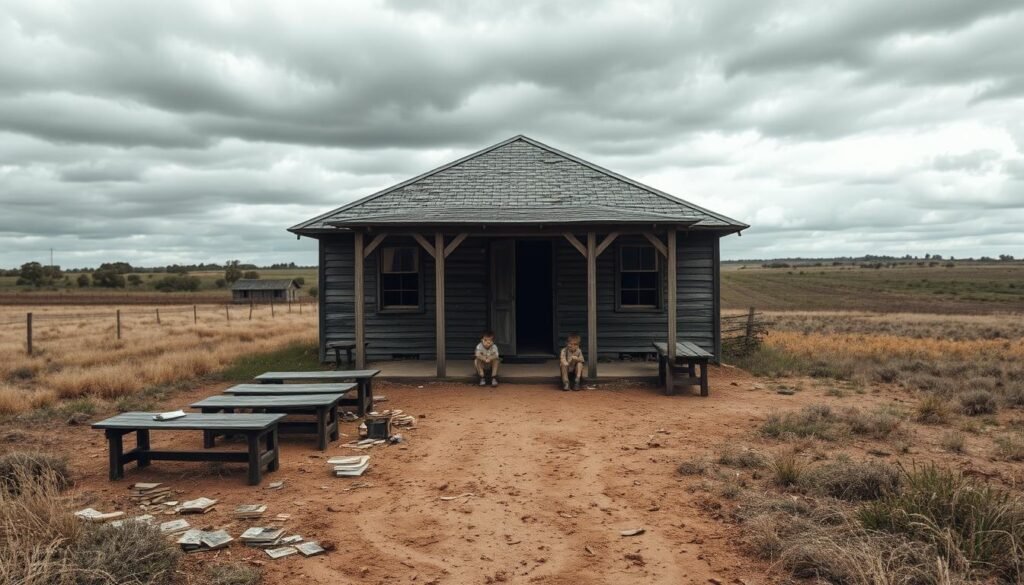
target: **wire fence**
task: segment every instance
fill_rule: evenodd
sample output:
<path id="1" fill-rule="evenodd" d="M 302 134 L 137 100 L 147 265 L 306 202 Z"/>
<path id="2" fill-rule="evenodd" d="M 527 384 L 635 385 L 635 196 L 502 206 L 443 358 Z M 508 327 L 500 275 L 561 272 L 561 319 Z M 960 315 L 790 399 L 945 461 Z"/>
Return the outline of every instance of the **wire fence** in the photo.
<path id="1" fill-rule="evenodd" d="M 275 319 L 278 315 L 293 314 L 316 314 L 318 304 L 314 301 L 281 302 L 211 305 L 169 306 L 91 311 L 57 313 L 28 311 L 22 316 L 0 320 L 0 327 L 10 328 L 23 327 L 25 336 L 25 350 L 28 355 L 32 356 L 35 328 L 39 324 L 105 322 L 113 325 L 113 335 L 120 341 L 127 320 L 131 319 L 133 328 L 143 325 L 158 326 L 166 324 L 187 324 L 198 325 L 216 322 L 249 321 L 256 319 Z"/>
<path id="2" fill-rule="evenodd" d="M 721 318 L 721 333 L 723 353 L 731 355 L 745 355 L 757 349 L 768 334 L 768 324 L 763 314 L 756 311 L 754 307 L 750 307 L 747 313 L 743 315 L 727 316 Z"/>

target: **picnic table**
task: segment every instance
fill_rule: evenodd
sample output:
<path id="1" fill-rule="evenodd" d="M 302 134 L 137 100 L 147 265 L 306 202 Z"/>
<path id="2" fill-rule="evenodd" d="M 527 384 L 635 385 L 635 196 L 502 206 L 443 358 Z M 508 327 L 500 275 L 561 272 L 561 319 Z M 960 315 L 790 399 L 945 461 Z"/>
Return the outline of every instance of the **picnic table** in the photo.
<path id="1" fill-rule="evenodd" d="M 350 367 L 353 363 L 353 352 L 356 346 L 356 342 L 335 341 L 325 343 L 325 350 L 333 350 L 335 357 L 335 369 L 339 369 L 341 362 L 340 356 L 342 351 L 346 351 L 346 365 Z M 369 343 L 370 342 L 364 342 L 364 352 Z"/>
<path id="2" fill-rule="evenodd" d="M 313 415 L 316 420 L 284 420 L 278 423 L 280 433 L 292 432 L 317 435 L 319 450 L 326 450 L 329 441 L 333 441 L 339 439 L 338 418 L 338 405 L 344 395 L 339 393 L 327 394 L 314 394 L 264 395 L 234 395 L 226 394 L 211 396 L 190 405 L 204 413 L 233 412 L 237 409 L 247 409 L 258 412 Z M 215 430 L 206 430 L 204 434 L 204 447 L 209 448 L 213 447 L 217 436 L 223 433 Z"/>
<path id="3" fill-rule="evenodd" d="M 676 343 L 675 358 L 675 364 L 668 364 L 667 351 L 669 345 L 665 342 L 656 342 L 652 344 L 657 351 L 659 358 L 659 383 L 666 387 L 666 394 L 673 394 L 674 388 L 668 388 L 666 368 L 672 368 L 673 372 L 680 371 L 685 367 L 687 376 L 680 378 L 673 378 L 673 385 L 679 383 L 686 385 L 700 385 L 700 396 L 708 396 L 709 392 L 708 375 L 708 364 L 713 355 L 691 342 L 680 341 Z M 700 366 L 700 372 L 698 377 L 696 371 L 696 366 Z"/>
<path id="4" fill-rule="evenodd" d="M 317 381 L 334 383 L 339 382 L 355 381 L 358 386 L 356 403 L 357 415 L 362 416 L 373 409 L 372 379 L 381 372 L 375 368 L 365 370 L 304 371 L 284 372 L 268 372 L 258 375 L 255 379 L 262 384 L 284 384 L 288 382 L 307 383 Z"/>
<path id="5" fill-rule="evenodd" d="M 93 424 L 92 428 L 105 430 L 109 453 L 109 477 L 111 481 L 124 478 L 124 464 L 135 461 L 140 469 L 157 460 L 233 462 L 248 462 L 248 485 L 259 485 L 264 467 L 270 472 L 279 469 L 278 425 L 285 414 L 212 414 L 190 413 L 180 418 L 164 421 L 157 421 L 152 418 L 159 413 L 145 412 L 126 412 Z M 194 430 L 222 432 L 245 435 L 247 443 L 247 451 L 183 451 L 155 450 L 151 448 L 150 435 L 151 430 Z M 123 442 L 124 435 L 136 433 L 136 447 L 125 453 Z"/>

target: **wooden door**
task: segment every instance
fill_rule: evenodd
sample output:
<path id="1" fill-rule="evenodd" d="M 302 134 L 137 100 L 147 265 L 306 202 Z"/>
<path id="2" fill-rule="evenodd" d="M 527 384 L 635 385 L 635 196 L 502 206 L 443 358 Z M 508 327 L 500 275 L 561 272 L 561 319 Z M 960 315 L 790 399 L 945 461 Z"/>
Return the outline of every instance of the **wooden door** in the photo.
<path id="1" fill-rule="evenodd" d="M 516 313 L 516 255 L 515 240 L 508 240 L 496 240 L 491 242 L 491 255 L 490 320 L 496 337 L 495 341 L 502 355 L 516 355 L 516 337 L 515 333 Z"/>

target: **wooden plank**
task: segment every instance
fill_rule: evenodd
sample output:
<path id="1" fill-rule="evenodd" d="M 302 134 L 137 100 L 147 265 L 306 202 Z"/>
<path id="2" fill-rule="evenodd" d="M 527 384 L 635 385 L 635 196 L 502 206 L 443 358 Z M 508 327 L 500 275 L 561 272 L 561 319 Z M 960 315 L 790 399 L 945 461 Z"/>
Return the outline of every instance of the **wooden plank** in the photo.
<path id="1" fill-rule="evenodd" d="M 585 257 L 587 257 L 587 250 L 579 240 L 572 233 L 566 232 L 562 234 L 568 242 L 578 251 Z"/>
<path id="2" fill-rule="evenodd" d="M 383 241 L 387 237 L 387 233 L 380 233 L 373 238 L 368 245 L 366 245 L 362 255 L 364 259 L 368 257 Z"/>
<path id="3" fill-rule="evenodd" d="M 329 406 L 341 400 L 345 394 L 336 393 L 330 394 L 321 393 L 318 394 L 264 395 L 232 395 L 228 394 L 214 395 L 190 404 L 190 408 L 312 408 Z"/>
<path id="4" fill-rule="evenodd" d="M 445 326 L 445 262 L 446 256 L 445 252 L 444 235 L 438 231 L 435 235 L 435 248 L 439 253 L 435 255 L 435 308 L 436 330 L 436 371 L 437 377 L 442 378 L 446 376 L 446 349 Z"/>
<path id="5" fill-rule="evenodd" d="M 444 258 L 446 258 L 452 254 L 464 240 L 468 237 L 468 233 L 463 232 L 457 235 L 444 249 Z"/>
<path id="6" fill-rule="evenodd" d="M 223 394 L 246 395 L 278 395 L 301 394 L 345 394 L 356 388 L 357 384 L 353 382 L 346 383 L 294 384 L 242 384 L 233 386 L 224 390 Z"/>
<path id="7" fill-rule="evenodd" d="M 598 373 L 597 365 L 598 359 L 597 328 L 597 285 L 596 262 L 597 258 L 596 249 L 596 234 L 588 231 L 586 252 L 587 268 L 587 319 L 588 341 L 588 352 L 586 358 L 586 362 L 588 366 L 588 379 L 596 380 Z"/>
<path id="8" fill-rule="evenodd" d="M 608 234 L 598 246 L 595 254 L 599 257 L 615 240 L 619 236 L 619 232 L 612 232 Z"/>
<path id="9" fill-rule="evenodd" d="M 365 369 L 365 278 L 364 237 L 362 232 L 355 232 L 354 237 L 354 278 L 353 291 L 354 313 L 354 334 L 356 346 L 355 350 L 356 360 L 356 369 Z"/>
<path id="10" fill-rule="evenodd" d="M 436 260 L 436 256 L 434 247 L 421 234 L 415 233 L 411 236 L 419 243 L 430 256 Z"/>
<path id="11" fill-rule="evenodd" d="M 714 239 L 714 252 L 712 272 L 713 274 L 713 312 L 712 319 L 714 342 L 714 360 L 717 366 L 721 364 L 722 354 L 721 311 L 721 287 L 720 254 L 720 238 Z"/>
<path id="12" fill-rule="evenodd" d="M 230 413 L 207 414 L 201 413 L 188 413 L 183 417 L 168 421 L 156 421 L 152 419 L 156 412 L 126 412 L 93 424 L 91 428 L 100 429 L 161 429 L 184 430 L 249 430 L 256 431 L 268 429 L 276 424 L 286 416 L 282 414 L 252 414 Z"/>
<path id="13" fill-rule="evenodd" d="M 668 250 L 665 244 L 660 241 L 655 235 L 649 232 L 643 232 L 643 236 L 654 246 L 663 257 L 667 257 L 668 253 Z"/>
<path id="14" fill-rule="evenodd" d="M 369 379 L 379 374 L 379 369 L 360 369 L 358 370 L 326 370 L 304 371 L 278 371 L 266 372 L 255 377 L 255 379 L 264 382 L 279 382 L 293 380 L 301 380 L 305 381 L 316 380 L 341 381 Z"/>
<path id="15" fill-rule="evenodd" d="M 675 228 L 669 228 L 667 236 L 667 316 L 667 353 L 666 358 L 669 364 L 675 363 L 677 335 L 677 272 L 676 257 L 677 253 L 676 244 L 676 232 Z M 666 394 L 672 394 L 674 390 L 672 367 L 668 367 L 666 371 Z"/>

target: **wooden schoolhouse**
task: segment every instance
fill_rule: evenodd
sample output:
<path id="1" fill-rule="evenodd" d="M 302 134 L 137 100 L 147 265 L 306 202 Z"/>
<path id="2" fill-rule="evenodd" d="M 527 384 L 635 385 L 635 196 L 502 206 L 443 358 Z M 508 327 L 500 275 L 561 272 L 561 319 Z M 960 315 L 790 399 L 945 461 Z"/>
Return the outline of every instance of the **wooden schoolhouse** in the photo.
<path id="1" fill-rule="evenodd" d="M 300 285 L 292 279 L 239 279 L 231 286 L 233 303 L 287 303 L 296 301 Z"/>
<path id="2" fill-rule="evenodd" d="M 690 203 L 525 136 L 521 134 L 289 228 L 295 234 L 319 240 L 319 320 L 321 361 L 332 359 L 325 347 L 328 342 L 354 342 L 358 369 L 369 360 L 416 359 L 436 361 L 436 376 L 447 377 L 447 360 L 470 359 L 482 330 L 493 329 L 503 356 L 553 358 L 570 331 L 581 334 L 590 378 L 597 377 L 600 359 L 634 358 L 652 353 L 652 342 L 692 341 L 718 359 L 721 352 L 719 316 L 719 239 L 750 226 Z"/>

